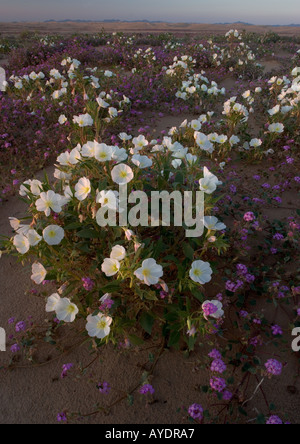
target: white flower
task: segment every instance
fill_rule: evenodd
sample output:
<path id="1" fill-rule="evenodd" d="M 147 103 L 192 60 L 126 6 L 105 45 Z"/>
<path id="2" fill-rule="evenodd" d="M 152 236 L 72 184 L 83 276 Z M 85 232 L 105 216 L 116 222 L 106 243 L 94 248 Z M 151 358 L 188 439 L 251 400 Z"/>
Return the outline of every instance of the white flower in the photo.
<path id="1" fill-rule="evenodd" d="M 155 260 L 152 258 L 143 261 L 142 265 L 143 266 L 134 272 L 134 273 L 137 278 L 142 281 L 148 286 L 158 284 L 159 280 L 163 275 L 163 270 L 162 266 L 157 264 Z"/>
<path id="2" fill-rule="evenodd" d="M 95 157 L 95 151 L 97 144 L 98 146 L 97 142 L 92 142 L 90 141 L 83 145 L 81 152 L 82 156 L 85 157 L 91 158 Z"/>
<path id="3" fill-rule="evenodd" d="M 79 311 L 77 306 L 71 302 L 68 298 L 62 298 L 64 299 L 60 299 L 60 300 L 55 307 L 55 309 L 56 315 L 59 321 L 63 321 L 67 323 L 70 323 L 74 321 Z"/>
<path id="4" fill-rule="evenodd" d="M 47 227 L 46 227 L 43 232 L 43 237 L 45 241 L 48 245 L 59 245 L 64 237 L 65 234 L 63 228 L 59 226 L 55 225 L 51 225 Z"/>
<path id="5" fill-rule="evenodd" d="M 81 178 L 75 186 L 75 197 L 80 201 L 82 201 L 86 199 L 87 197 L 91 192 L 91 185 L 90 180 L 84 177 L 85 178 Z"/>
<path id="6" fill-rule="evenodd" d="M 29 180 L 24 182 L 20 187 L 20 191 L 19 193 L 22 197 L 27 196 L 28 193 L 30 192 L 36 196 L 39 196 L 41 192 L 42 188 L 42 184 L 39 180 L 33 179 L 35 180 Z M 23 185 L 27 185 L 27 187 L 25 186 Z M 28 188 L 29 186 L 29 190 Z"/>
<path id="7" fill-rule="evenodd" d="M 27 238 L 23 235 L 21 234 L 19 234 L 14 237 L 13 243 L 18 252 L 23 255 L 27 253 L 28 252 L 30 248 L 30 244 Z"/>
<path id="8" fill-rule="evenodd" d="M 205 301 L 202 305 L 202 309 L 204 309 L 206 305 L 210 304 L 214 305 L 217 309 L 218 310 L 214 313 L 210 315 L 212 317 L 216 319 L 223 317 L 224 313 L 223 306 L 221 302 L 217 300 L 213 300 L 211 301 Z"/>
<path id="9" fill-rule="evenodd" d="M 47 274 L 47 272 L 43 265 L 39 263 L 34 263 L 32 266 L 32 274 L 31 278 L 35 283 L 35 284 L 39 285 L 44 281 Z"/>
<path id="10" fill-rule="evenodd" d="M 262 140 L 260 139 L 254 138 L 256 139 L 252 139 L 250 142 L 250 146 L 254 147 L 254 148 L 258 147 L 262 145 Z"/>
<path id="11" fill-rule="evenodd" d="M 191 128 L 196 131 L 199 131 L 200 130 L 202 126 L 199 120 L 192 120 L 191 123 Z"/>
<path id="12" fill-rule="evenodd" d="M 73 121 L 73 122 L 78 124 L 80 128 L 81 127 L 91 126 L 93 125 L 93 121 L 92 117 L 88 114 L 83 114 L 85 115 L 74 116 Z"/>
<path id="13" fill-rule="evenodd" d="M 120 164 L 116 166 L 115 166 L 111 172 L 112 178 L 113 181 L 118 184 L 121 185 L 129 183 L 133 178 L 134 176 L 133 172 L 131 168 L 125 164 Z"/>
<path id="14" fill-rule="evenodd" d="M 113 146 L 111 147 L 112 151 L 112 160 L 113 160 L 118 163 L 122 162 L 127 160 L 128 156 L 127 152 L 126 152 L 125 148 L 120 148 L 117 146 Z"/>
<path id="15" fill-rule="evenodd" d="M 118 192 L 116 192 L 111 190 L 107 191 L 103 190 L 99 192 L 96 198 L 96 202 L 101 204 L 102 207 L 106 207 L 112 210 L 117 210 L 119 201 L 118 198 Z"/>
<path id="16" fill-rule="evenodd" d="M 119 245 L 117 245 L 113 247 L 110 255 L 110 258 L 115 260 L 119 261 L 123 260 L 126 256 L 126 251 L 124 247 Z"/>
<path id="17" fill-rule="evenodd" d="M 67 122 L 67 117 L 65 115 L 61 115 L 58 120 L 58 122 L 62 125 Z"/>
<path id="18" fill-rule="evenodd" d="M 28 239 L 30 246 L 34 246 L 33 247 L 39 244 L 42 239 L 42 237 L 33 229 L 29 229 L 26 235 Z"/>
<path id="19" fill-rule="evenodd" d="M 97 143 L 95 146 L 94 157 L 100 162 L 102 162 L 111 161 L 112 157 L 112 148 L 103 143 L 99 144 Z"/>
<path id="20" fill-rule="evenodd" d="M 108 108 L 109 106 L 110 105 L 99 96 L 96 100 L 100 108 Z"/>
<path id="21" fill-rule="evenodd" d="M 101 314 L 99 314 L 95 316 L 89 315 L 87 318 L 86 330 L 87 330 L 89 336 L 92 337 L 97 337 L 98 339 L 102 339 L 109 335 L 110 331 L 110 326 L 112 322 L 112 318 L 111 317 L 107 317 Z"/>
<path id="22" fill-rule="evenodd" d="M 284 130 L 284 125 L 281 123 L 274 123 L 270 125 L 269 126 L 268 128 L 271 133 L 282 133 Z"/>
<path id="23" fill-rule="evenodd" d="M 57 306 L 61 299 L 59 295 L 60 294 L 54 293 L 56 294 L 53 294 L 47 299 L 46 310 L 47 313 L 53 312 L 55 311 Z"/>
<path id="24" fill-rule="evenodd" d="M 144 148 L 146 145 L 147 147 L 149 143 L 146 139 L 145 136 L 141 135 L 132 140 L 132 144 L 133 143 L 136 150 L 140 150 Z"/>
<path id="25" fill-rule="evenodd" d="M 198 260 L 193 262 L 191 269 L 189 274 L 191 279 L 196 282 L 201 284 L 202 285 L 211 281 L 212 270 L 209 263 L 207 262 L 203 262 L 202 260 Z"/>
<path id="26" fill-rule="evenodd" d="M 61 196 L 60 196 L 50 189 L 48 192 L 43 192 L 40 194 L 40 198 L 36 201 L 36 207 L 38 211 L 43 212 L 44 212 L 47 217 L 49 217 L 51 213 L 51 209 L 52 210 L 56 213 L 60 213 L 62 209 L 61 206 Z"/>
<path id="27" fill-rule="evenodd" d="M 111 106 L 108 110 L 109 114 L 111 118 L 118 117 L 118 110 L 116 108 L 112 107 Z"/>
<path id="28" fill-rule="evenodd" d="M 119 134 L 119 138 L 123 141 L 124 141 L 124 142 L 132 139 L 132 136 L 127 134 L 127 133 L 122 132 L 122 133 Z"/>
<path id="29" fill-rule="evenodd" d="M 118 260 L 114 259 L 106 258 L 102 264 L 101 268 L 103 273 L 105 273 L 106 276 L 109 277 L 113 276 L 118 273 L 120 268 L 120 264 Z"/>
<path id="30" fill-rule="evenodd" d="M 211 177 L 207 176 L 199 180 L 200 188 L 200 190 L 207 194 L 211 194 L 216 190 L 217 186 L 215 181 Z"/>
<path id="31" fill-rule="evenodd" d="M 147 168 L 151 167 L 153 163 L 151 159 L 146 156 L 142 156 L 138 154 L 137 154 L 133 156 L 132 157 L 132 162 L 141 169 Z"/>
<path id="32" fill-rule="evenodd" d="M 212 216 L 205 216 L 204 219 L 204 225 L 208 230 L 215 231 L 225 230 L 226 229 L 226 225 L 219 221 L 216 217 Z"/>

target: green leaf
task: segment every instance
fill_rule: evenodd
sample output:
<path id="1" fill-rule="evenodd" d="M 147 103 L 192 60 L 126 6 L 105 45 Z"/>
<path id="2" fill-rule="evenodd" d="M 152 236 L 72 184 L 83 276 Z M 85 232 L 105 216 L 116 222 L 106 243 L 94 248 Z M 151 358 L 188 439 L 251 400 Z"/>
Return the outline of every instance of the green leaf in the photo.
<path id="1" fill-rule="evenodd" d="M 143 313 L 140 319 L 140 324 L 145 331 L 150 335 L 151 335 L 155 319 L 154 318 L 150 313 Z"/>
<path id="2" fill-rule="evenodd" d="M 76 233 L 77 236 L 83 238 L 91 239 L 92 238 L 97 238 L 99 237 L 99 233 L 92 229 L 85 229 Z"/>
<path id="3" fill-rule="evenodd" d="M 190 244 L 188 243 L 184 243 L 183 246 L 183 250 L 185 255 L 189 260 L 193 261 L 194 255 L 194 251 Z"/>

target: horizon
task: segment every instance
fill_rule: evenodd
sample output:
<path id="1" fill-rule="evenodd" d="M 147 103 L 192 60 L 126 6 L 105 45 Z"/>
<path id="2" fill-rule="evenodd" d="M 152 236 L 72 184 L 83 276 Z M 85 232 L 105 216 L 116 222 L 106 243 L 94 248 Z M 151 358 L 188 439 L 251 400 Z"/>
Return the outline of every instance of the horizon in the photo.
<path id="1" fill-rule="evenodd" d="M 242 22 L 255 25 L 276 26 L 284 26 L 300 23 L 298 0 L 288 0 L 284 2 L 271 0 L 266 0 L 262 3 L 258 0 L 247 1 L 227 0 L 225 5 L 224 0 L 210 0 L 209 4 L 203 0 L 187 0 L 183 3 L 179 0 L 166 0 L 162 2 L 158 0 L 154 0 L 150 3 L 142 3 L 138 0 L 112 0 L 108 1 L 86 0 L 83 7 L 81 0 L 55 0 L 42 4 L 37 0 L 10 0 L 1 7 L 1 22 L 21 22 L 70 21 L 92 21 L 96 22 L 111 21 L 132 22 L 141 21 L 175 23 L 210 24 Z"/>

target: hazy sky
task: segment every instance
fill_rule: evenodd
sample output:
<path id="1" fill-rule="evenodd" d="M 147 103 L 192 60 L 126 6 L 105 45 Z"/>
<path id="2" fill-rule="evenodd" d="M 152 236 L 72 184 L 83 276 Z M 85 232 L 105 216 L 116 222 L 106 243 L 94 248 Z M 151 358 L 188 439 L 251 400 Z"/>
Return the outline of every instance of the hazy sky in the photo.
<path id="1" fill-rule="evenodd" d="M 0 0 L 0 21 L 28 21 L 54 19 L 56 20 L 69 19 L 99 20 L 108 19 L 134 20 L 143 19 L 167 21 L 209 23 L 243 21 L 258 24 L 283 24 L 300 23 L 300 0 L 147 0 L 48 0 Z"/>

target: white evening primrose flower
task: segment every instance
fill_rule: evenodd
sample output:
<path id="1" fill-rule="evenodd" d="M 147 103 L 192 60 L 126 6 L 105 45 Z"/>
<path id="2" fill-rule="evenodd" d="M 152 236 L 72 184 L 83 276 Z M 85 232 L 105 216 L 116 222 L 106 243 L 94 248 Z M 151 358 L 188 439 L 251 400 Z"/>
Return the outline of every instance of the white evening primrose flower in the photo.
<path id="1" fill-rule="evenodd" d="M 127 134 L 128 133 L 123 132 L 118 135 L 118 136 L 123 142 L 128 141 L 132 139 L 132 136 Z"/>
<path id="2" fill-rule="evenodd" d="M 216 311 L 215 312 L 210 314 L 209 316 L 215 318 L 215 319 L 219 319 L 223 317 L 224 315 L 223 305 L 220 301 L 216 300 L 208 301 L 210 300 L 206 301 L 202 304 L 202 308 L 205 312 L 205 307 L 210 304 L 210 305 L 214 305 L 216 307 Z"/>
<path id="3" fill-rule="evenodd" d="M 118 193 L 114 191 L 110 190 L 107 191 L 103 190 L 97 194 L 96 201 L 96 203 L 100 203 L 102 207 L 106 207 L 112 210 L 117 210 L 118 208 L 119 201 L 117 195 L 118 197 Z"/>
<path id="4" fill-rule="evenodd" d="M 99 96 L 96 100 L 100 108 L 108 108 L 109 106 L 109 105 L 104 99 Z"/>
<path id="5" fill-rule="evenodd" d="M 112 118 L 118 117 L 118 111 L 117 109 L 113 107 L 109 107 L 108 112 L 109 112 L 109 116 Z"/>
<path id="6" fill-rule="evenodd" d="M 82 201 L 86 199 L 87 197 L 91 192 L 91 185 L 90 180 L 84 177 L 85 178 L 81 178 L 75 186 L 75 197 L 80 201 Z"/>
<path id="7" fill-rule="evenodd" d="M 33 179 L 35 180 L 28 180 L 23 183 L 20 187 L 20 191 L 19 192 L 20 196 L 24 197 L 28 195 L 28 193 L 31 193 L 35 195 L 35 196 L 39 196 L 42 190 L 42 184 L 39 180 Z"/>
<path id="8" fill-rule="evenodd" d="M 115 275 L 119 272 L 120 266 L 120 264 L 118 260 L 114 259 L 106 258 L 102 264 L 101 268 L 103 273 L 108 277 L 114 276 Z"/>
<path id="9" fill-rule="evenodd" d="M 35 284 L 39 285 L 44 281 L 47 274 L 47 272 L 43 265 L 39 263 L 34 263 L 32 266 L 32 274 L 31 278 L 35 283 Z"/>
<path id="10" fill-rule="evenodd" d="M 51 246 L 54 245 L 59 245 L 63 239 L 65 235 L 63 228 L 57 225 L 51 225 L 47 227 L 46 227 L 43 232 L 43 238 L 47 244 Z"/>
<path id="11" fill-rule="evenodd" d="M 58 293 L 54 293 L 56 294 L 52 294 L 49 298 L 48 296 L 46 307 L 46 311 L 47 313 L 54 312 L 59 303 L 61 299 Z"/>
<path id="12" fill-rule="evenodd" d="M 281 123 L 274 123 L 270 125 L 269 126 L 268 128 L 271 133 L 282 133 L 284 130 L 284 125 Z"/>
<path id="13" fill-rule="evenodd" d="M 138 154 L 132 156 L 132 162 L 141 169 L 147 168 L 151 167 L 153 163 L 151 159 L 146 156 L 142 156 Z"/>
<path id="14" fill-rule="evenodd" d="M 58 118 L 58 122 L 62 125 L 67 122 L 67 117 L 64 115 L 60 115 L 59 120 Z"/>
<path id="15" fill-rule="evenodd" d="M 162 266 L 157 264 L 155 260 L 152 258 L 143 261 L 142 265 L 143 266 L 134 272 L 134 273 L 137 278 L 142 281 L 148 286 L 152 285 L 156 285 L 159 281 L 159 280 L 163 275 L 163 270 Z"/>
<path id="16" fill-rule="evenodd" d="M 85 115 L 74 116 L 73 121 L 75 123 L 79 125 L 79 127 L 83 127 L 92 126 L 93 124 L 93 118 L 88 114 L 83 114 Z"/>
<path id="17" fill-rule="evenodd" d="M 95 337 L 99 339 L 103 339 L 110 334 L 110 326 L 112 322 L 112 318 L 110 317 L 105 316 L 101 314 L 99 314 L 95 316 L 89 315 L 87 318 L 86 330 L 87 330 L 89 336 L 91 337 Z"/>
<path id="18" fill-rule="evenodd" d="M 19 234 L 14 237 L 13 244 L 19 253 L 23 255 L 27 253 L 29 251 L 30 247 L 30 245 L 28 239 L 23 235 Z"/>
<path id="19" fill-rule="evenodd" d="M 29 231 L 28 229 L 27 235 L 26 235 L 28 239 L 30 246 L 31 246 L 33 247 L 37 245 L 41 242 L 42 238 L 34 229 L 30 229 Z"/>
<path id="20" fill-rule="evenodd" d="M 199 120 L 192 120 L 190 126 L 191 124 L 191 128 L 196 131 L 199 131 L 200 130 L 202 126 Z"/>
<path id="21" fill-rule="evenodd" d="M 250 142 L 250 146 L 256 148 L 262 145 L 262 140 L 260 139 L 254 138 L 256 139 L 252 139 Z"/>
<path id="22" fill-rule="evenodd" d="M 40 198 L 36 201 L 36 207 L 39 212 L 44 212 L 47 217 L 49 217 L 51 213 L 51 209 L 52 210 L 56 213 L 60 213 L 62 209 L 61 206 L 61 196 L 57 194 L 54 191 L 50 190 L 47 192 L 43 192 L 40 194 Z"/>
<path id="23" fill-rule="evenodd" d="M 224 230 L 226 229 L 226 225 L 219 221 L 218 218 L 217 218 L 213 216 L 205 216 L 204 219 L 204 225 L 208 230 L 213 231 L 219 231 Z"/>
<path id="24" fill-rule="evenodd" d="M 111 172 L 112 180 L 116 183 L 120 185 L 126 184 L 130 182 L 133 179 L 134 175 L 132 170 L 128 165 L 124 164 L 120 164 L 116 166 L 115 166 Z"/>
<path id="25" fill-rule="evenodd" d="M 103 143 L 99 144 L 97 143 L 95 147 L 95 151 L 94 153 L 95 159 L 99 161 L 100 162 L 104 162 L 111 161 L 112 157 L 112 148 Z"/>
<path id="26" fill-rule="evenodd" d="M 217 188 L 216 182 L 212 177 L 208 176 L 199 180 L 200 190 L 207 194 L 212 194 Z"/>
<path id="27" fill-rule="evenodd" d="M 98 146 L 97 142 L 93 141 L 95 142 L 88 141 L 90 142 L 88 142 L 82 146 L 81 155 L 84 157 L 92 158 L 95 157 L 95 151 L 97 144 Z"/>
<path id="28" fill-rule="evenodd" d="M 126 251 L 124 247 L 119 245 L 117 245 L 112 248 L 112 250 L 110 256 L 111 259 L 116 259 L 114 260 L 120 261 L 124 259 L 125 259 L 126 255 Z"/>
<path id="29" fill-rule="evenodd" d="M 199 283 L 202 285 L 211 281 L 212 270 L 209 263 L 207 262 L 203 262 L 202 260 L 198 260 L 193 262 L 191 269 L 189 274 L 191 279 L 195 282 Z"/>
<path id="30" fill-rule="evenodd" d="M 112 151 L 112 160 L 113 160 L 117 163 L 119 163 L 127 160 L 128 156 L 128 155 L 125 148 L 120 148 L 117 146 L 113 146 L 111 147 Z"/>
<path id="31" fill-rule="evenodd" d="M 134 143 L 134 148 L 138 150 L 139 150 L 143 149 L 146 145 L 147 147 L 149 143 L 146 139 L 145 136 L 141 135 L 132 140 L 133 145 Z"/>
<path id="32" fill-rule="evenodd" d="M 62 298 L 58 303 L 55 308 L 56 316 L 59 321 L 63 321 L 67 323 L 70 323 L 74 321 L 79 311 L 77 306 L 71 302 L 68 298 Z"/>

